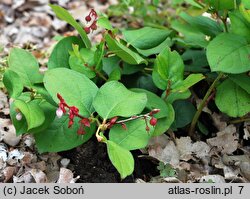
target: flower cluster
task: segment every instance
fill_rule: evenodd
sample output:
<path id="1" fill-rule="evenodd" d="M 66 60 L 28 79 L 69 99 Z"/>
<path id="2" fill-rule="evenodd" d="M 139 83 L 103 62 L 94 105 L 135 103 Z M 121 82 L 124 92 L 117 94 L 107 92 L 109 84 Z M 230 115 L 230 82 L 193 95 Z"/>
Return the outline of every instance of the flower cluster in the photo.
<path id="1" fill-rule="evenodd" d="M 98 16 L 95 10 L 93 9 L 92 8 L 89 14 L 89 15 L 86 16 L 85 19 L 87 23 L 92 21 L 92 22 L 88 27 L 87 25 L 84 29 L 87 34 L 89 34 L 91 30 L 92 30 L 92 31 L 97 29 L 97 23 L 96 25 L 97 21 L 97 18 Z"/>
<path id="2" fill-rule="evenodd" d="M 80 124 L 80 126 L 77 132 L 80 135 L 82 135 L 86 133 L 85 131 L 85 127 L 90 127 L 90 123 L 89 119 L 84 117 L 79 114 L 79 109 L 77 107 L 73 106 L 69 106 L 65 101 L 62 96 L 58 93 L 57 96 L 60 102 L 59 101 L 59 106 L 56 112 L 57 117 L 60 118 L 65 114 L 67 113 L 67 110 L 65 109 L 68 109 L 69 120 L 68 124 L 68 128 L 71 128 L 74 123 L 74 118 L 77 117 L 81 119 L 79 122 Z"/>

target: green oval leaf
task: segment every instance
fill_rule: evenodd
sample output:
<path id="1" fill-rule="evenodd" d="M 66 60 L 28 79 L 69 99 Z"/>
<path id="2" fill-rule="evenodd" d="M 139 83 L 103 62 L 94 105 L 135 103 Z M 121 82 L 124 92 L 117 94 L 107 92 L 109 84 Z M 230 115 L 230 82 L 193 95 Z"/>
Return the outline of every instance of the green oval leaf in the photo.
<path id="1" fill-rule="evenodd" d="M 69 60 L 69 64 L 71 69 L 81 73 L 85 75 L 90 79 L 95 77 L 96 75 L 94 71 L 90 68 L 88 67 L 92 67 L 94 64 L 94 52 L 91 50 L 86 48 L 82 48 L 79 52 L 78 45 L 77 47 L 73 46 L 74 50 L 73 53 L 72 51 Z M 88 65 L 85 65 L 86 64 Z"/>
<path id="2" fill-rule="evenodd" d="M 80 48 L 84 47 L 84 45 L 82 41 L 78 38 L 74 36 L 70 36 L 72 37 L 66 37 L 62 39 L 57 43 L 52 52 L 49 59 L 48 63 L 48 67 L 49 69 L 58 68 L 60 67 L 61 68 L 63 67 L 68 68 L 70 67 L 69 62 L 70 53 L 68 52 L 73 50 L 72 46 L 73 44 L 77 44 Z"/>
<path id="3" fill-rule="evenodd" d="M 9 69 L 4 72 L 3 81 L 3 82 L 5 86 L 8 91 L 8 93 L 10 97 L 15 99 L 16 98 L 21 94 L 23 90 L 23 86 L 22 81 L 20 77 L 17 73 Z"/>
<path id="4" fill-rule="evenodd" d="M 168 48 L 165 48 L 157 57 L 155 61 L 153 76 L 153 79 L 157 87 L 161 89 L 166 89 L 169 85 L 171 86 L 178 82 L 178 81 L 182 81 L 183 77 L 184 69 L 184 65 L 183 61 L 181 57 L 176 51 L 172 51 Z"/>
<path id="5" fill-rule="evenodd" d="M 202 16 L 192 16 L 184 12 L 181 12 L 179 15 L 187 24 L 195 29 L 196 29 L 197 32 L 201 32 L 205 35 L 213 37 L 222 32 L 223 32 L 223 28 L 217 22 L 212 19 L 208 17 Z"/>
<path id="6" fill-rule="evenodd" d="M 102 17 L 98 17 L 97 24 L 98 26 L 104 28 L 108 30 L 112 30 L 113 29 L 111 24 L 108 18 L 104 16 L 100 16 Z"/>
<path id="7" fill-rule="evenodd" d="M 193 104 L 187 100 L 178 100 L 173 103 L 173 105 L 175 113 L 175 120 L 172 126 L 174 128 L 181 128 L 185 126 L 190 123 L 191 123 L 192 120 L 196 111 L 196 110 Z"/>
<path id="8" fill-rule="evenodd" d="M 68 116 L 64 116 L 61 118 L 55 118 L 55 119 L 48 128 L 41 132 L 34 134 L 36 142 L 36 144 L 40 153 L 47 152 L 57 152 L 62 151 L 69 150 L 78 146 L 89 140 L 91 138 L 95 131 L 95 126 L 91 125 L 91 128 L 86 128 L 86 134 L 84 135 L 79 135 L 78 136 L 77 131 L 79 128 L 78 120 L 76 118 L 72 127 L 68 129 Z"/>
<path id="9" fill-rule="evenodd" d="M 111 81 L 109 82 L 104 84 L 99 90 L 94 100 L 93 105 L 95 109 L 100 116 L 105 119 L 111 118 L 115 116 L 129 117 L 133 115 L 135 115 L 141 113 L 145 106 L 147 101 L 146 95 L 142 93 L 137 93 L 130 91 L 122 84 L 116 81 Z"/>
<path id="10" fill-rule="evenodd" d="M 227 73 L 231 73 L 236 74 L 245 72 L 250 70 L 250 63 L 249 65 L 250 57 L 250 47 L 247 41 L 244 37 L 237 35 L 229 33 L 223 33 L 218 36 L 213 40 L 210 43 L 207 48 L 207 55 L 208 61 L 212 71 L 219 71 Z"/>
<path id="11" fill-rule="evenodd" d="M 57 5 L 51 5 L 50 3 L 50 6 L 53 10 L 59 19 L 66 21 L 68 23 L 76 29 L 80 35 L 86 47 L 89 48 L 91 47 L 91 43 L 86 33 L 81 25 L 77 23 L 77 22 L 68 11 L 61 7 Z"/>
<path id="12" fill-rule="evenodd" d="M 39 73 L 39 65 L 35 57 L 30 53 L 25 50 L 18 48 L 13 48 L 10 52 L 8 59 L 8 61 L 9 69 L 10 69 L 18 74 L 20 77 L 24 86 L 28 86 L 29 87 L 36 83 L 41 83 L 42 81 L 43 76 Z"/>
<path id="13" fill-rule="evenodd" d="M 186 79 L 177 83 L 172 87 L 170 88 L 172 88 L 171 92 L 184 92 L 186 91 L 192 86 L 200 81 L 206 77 L 202 75 L 204 74 L 190 74 Z"/>
<path id="14" fill-rule="evenodd" d="M 249 95 L 250 93 L 250 77 L 246 74 L 239 74 L 235 75 L 229 75 L 229 78 L 235 83 L 247 92 L 248 92 Z"/>
<path id="15" fill-rule="evenodd" d="M 48 71 L 45 73 L 44 82 L 45 87 L 55 102 L 58 103 L 59 101 L 57 98 L 57 93 L 61 94 L 67 103 L 71 106 L 75 106 L 79 109 L 79 113 L 86 117 L 90 116 L 91 113 L 95 111 L 92 105 L 92 102 L 98 90 L 97 86 L 88 78 L 84 75 L 75 71 L 65 68 L 57 68 Z"/>
<path id="16" fill-rule="evenodd" d="M 24 116 L 27 122 L 27 130 L 29 130 L 39 126 L 42 125 L 45 120 L 45 116 L 43 111 L 42 110 L 39 105 L 40 101 L 41 100 L 33 100 L 27 103 L 21 100 L 16 100 L 13 102 L 15 108 L 19 109 L 19 110 Z"/>
<path id="17" fill-rule="evenodd" d="M 236 10 L 234 11 L 229 13 L 230 20 L 231 24 L 230 28 L 230 32 L 234 33 L 234 34 L 242 36 L 246 38 L 249 43 L 250 39 L 250 24 L 238 10 Z"/>
<path id="18" fill-rule="evenodd" d="M 246 91 L 229 79 L 227 79 L 222 83 L 218 86 L 216 95 L 215 100 L 216 105 L 217 105 L 220 110 L 221 111 L 227 114 L 232 117 L 240 117 L 250 112 L 250 95 Z"/>
<path id="19" fill-rule="evenodd" d="M 170 127 L 173 122 L 175 113 L 174 114 L 174 110 L 172 106 L 169 107 L 169 108 L 171 112 L 171 113 L 170 117 L 166 117 L 158 119 L 157 124 L 154 129 L 154 132 L 150 135 L 153 136 L 159 136 L 166 132 Z"/>
<path id="20" fill-rule="evenodd" d="M 133 173 L 134 167 L 134 160 L 132 154 L 127 150 L 121 147 L 115 143 L 111 141 L 107 141 L 106 143 L 107 145 L 107 149 L 109 158 L 114 166 L 118 171 L 120 174 L 122 179 L 123 179 L 129 175 L 130 175 Z"/>
<path id="21" fill-rule="evenodd" d="M 140 64 L 144 63 L 147 64 L 147 61 L 144 59 L 137 53 L 133 51 L 127 47 L 111 37 L 108 33 L 105 37 L 105 39 L 108 45 L 110 51 L 111 51 L 119 57 L 125 62 L 129 63 L 130 64 Z"/>
<path id="22" fill-rule="evenodd" d="M 109 133 L 109 139 L 117 144 L 122 147 L 128 150 L 133 150 L 143 148 L 147 146 L 150 136 L 150 132 L 146 132 L 146 126 L 145 121 L 141 119 L 137 119 L 126 123 L 126 125 L 127 129 L 125 131 L 122 126 L 118 124 L 112 127 Z M 151 125 L 150 128 L 151 132 L 153 131 L 153 127 Z"/>
<path id="23" fill-rule="evenodd" d="M 150 111 L 154 109 L 160 109 L 160 112 L 154 115 L 157 118 L 161 118 L 165 117 L 169 115 L 168 106 L 164 100 L 153 93 L 144 89 L 134 88 L 130 90 L 139 93 L 145 93 L 147 96 L 147 101 L 146 108 L 150 109 L 148 110 Z"/>
<path id="24" fill-rule="evenodd" d="M 136 48 L 143 50 L 145 50 L 153 48 L 159 45 L 166 40 L 169 35 L 170 35 L 171 31 L 166 29 L 160 29 L 149 27 L 144 27 L 144 28 L 133 30 L 127 30 L 122 32 L 125 38 L 125 39 L 128 43 L 128 45 L 131 45 Z"/>
<path id="25" fill-rule="evenodd" d="M 207 3 L 209 3 L 209 5 L 217 10 L 226 10 L 233 9 L 235 6 L 235 0 L 206 0 Z"/>

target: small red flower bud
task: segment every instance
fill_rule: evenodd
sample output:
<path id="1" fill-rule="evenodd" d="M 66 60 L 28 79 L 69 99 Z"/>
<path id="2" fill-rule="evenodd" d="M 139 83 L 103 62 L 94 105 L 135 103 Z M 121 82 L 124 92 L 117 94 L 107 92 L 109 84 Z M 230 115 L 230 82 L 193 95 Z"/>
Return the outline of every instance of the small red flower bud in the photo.
<path id="1" fill-rule="evenodd" d="M 95 20 L 97 18 L 97 14 L 95 10 L 93 9 L 91 9 L 90 14 L 91 15 L 95 17 Z"/>
<path id="2" fill-rule="evenodd" d="M 153 109 L 150 113 L 149 115 L 151 116 L 158 113 L 159 111 L 160 113 L 160 109 Z"/>
<path id="3" fill-rule="evenodd" d="M 69 119 L 72 120 L 73 120 L 75 115 L 74 115 L 72 111 L 70 109 L 69 114 Z"/>
<path id="4" fill-rule="evenodd" d="M 57 92 L 57 97 L 61 102 L 63 100 L 62 96 L 58 93 Z"/>
<path id="5" fill-rule="evenodd" d="M 113 126 L 116 122 L 118 118 L 117 116 L 115 117 L 113 117 L 108 124 L 108 127 L 109 129 L 113 127 Z"/>
<path id="6" fill-rule="evenodd" d="M 122 123 L 121 125 L 124 130 L 127 130 L 127 127 L 125 123 Z"/>
<path id="7" fill-rule="evenodd" d="M 148 126 L 146 126 L 146 131 L 149 132 L 150 131 L 150 127 Z"/>
<path id="8" fill-rule="evenodd" d="M 74 122 L 73 120 L 69 120 L 68 127 L 68 128 L 73 127 L 71 126 L 75 123 Z"/>
<path id="9" fill-rule="evenodd" d="M 96 30 L 97 28 L 96 21 L 94 22 L 93 23 L 90 27 L 92 30 Z"/>
<path id="10" fill-rule="evenodd" d="M 73 113 L 76 114 L 80 111 L 79 110 L 77 107 L 73 106 L 70 108 Z"/>
<path id="11" fill-rule="evenodd" d="M 89 34 L 91 29 L 89 28 L 91 27 L 85 27 L 84 29 L 87 35 L 88 34 Z"/>
<path id="12" fill-rule="evenodd" d="M 110 124 L 115 124 L 118 118 L 117 116 L 115 117 L 110 120 Z"/>
<path id="13" fill-rule="evenodd" d="M 150 123 L 153 127 L 154 126 L 157 124 L 157 119 L 153 117 L 150 119 Z"/>
<path id="14" fill-rule="evenodd" d="M 80 122 L 85 126 L 90 127 L 90 122 L 88 118 L 83 118 Z"/>
<path id="15" fill-rule="evenodd" d="M 89 15 L 85 17 L 85 20 L 88 22 L 92 21 L 91 20 L 91 16 Z"/>

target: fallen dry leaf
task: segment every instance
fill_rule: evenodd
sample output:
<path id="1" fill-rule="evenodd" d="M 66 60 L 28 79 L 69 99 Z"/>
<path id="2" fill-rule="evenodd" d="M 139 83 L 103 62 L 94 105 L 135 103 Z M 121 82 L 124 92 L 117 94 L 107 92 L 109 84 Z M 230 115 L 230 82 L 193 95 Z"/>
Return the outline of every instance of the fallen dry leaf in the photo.
<path id="1" fill-rule="evenodd" d="M 207 143 L 212 147 L 217 147 L 217 151 L 222 153 L 223 154 L 230 154 L 232 153 L 237 149 L 238 145 L 238 139 L 236 136 L 236 127 L 233 125 L 229 125 L 222 131 L 217 133 L 217 137 L 212 138 L 208 139 L 207 138 Z"/>
<path id="2" fill-rule="evenodd" d="M 45 183 L 47 182 L 47 178 L 45 173 L 38 169 L 32 169 L 28 172 L 30 172 L 34 179 L 36 183 Z"/>
<path id="3" fill-rule="evenodd" d="M 5 167 L 7 168 L 3 169 L 3 173 L 5 178 L 4 181 L 4 182 L 8 182 L 13 176 L 16 172 L 16 167 Z"/>
<path id="4" fill-rule="evenodd" d="M 217 128 L 219 131 L 223 131 L 227 126 L 227 123 L 224 121 L 222 121 L 222 116 L 214 112 L 212 115 L 212 117 L 214 124 Z"/>

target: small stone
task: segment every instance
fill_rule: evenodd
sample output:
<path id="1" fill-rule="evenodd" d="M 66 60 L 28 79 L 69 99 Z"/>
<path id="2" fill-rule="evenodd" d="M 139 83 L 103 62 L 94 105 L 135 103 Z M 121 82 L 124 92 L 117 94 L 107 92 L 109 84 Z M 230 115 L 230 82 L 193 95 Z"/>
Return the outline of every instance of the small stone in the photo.
<path id="1" fill-rule="evenodd" d="M 3 171 L 3 173 L 5 177 L 4 182 L 7 182 L 12 178 L 16 171 L 16 168 L 14 167 L 6 167 Z"/>
<path id="2" fill-rule="evenodd" d="M 60 162 L 62 166 L 62 167 L 66 168 L 69 164 L 70 163 L 70 159 L 64 158 L 60 161 Z"/>
<path id="3" fill-rule="evenodd" d="M 16 136 L 16 131 L 14 126 L 12 125 L 8 125 L 8 131 L 2 131 L 2 140 L 7 144 L 11 146 L 15 146 L 20 142 L 21 136 Z"/>

